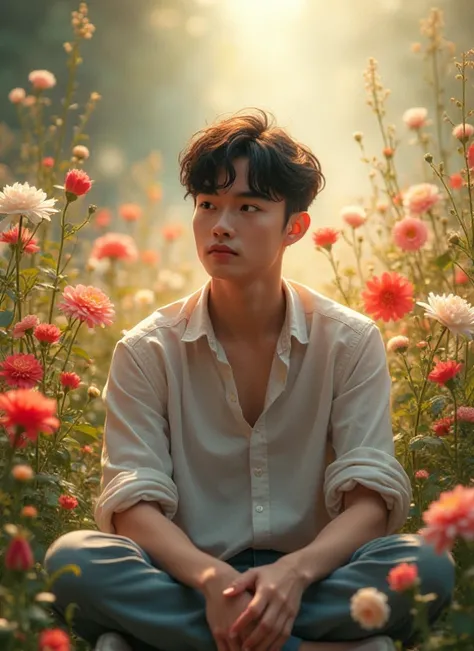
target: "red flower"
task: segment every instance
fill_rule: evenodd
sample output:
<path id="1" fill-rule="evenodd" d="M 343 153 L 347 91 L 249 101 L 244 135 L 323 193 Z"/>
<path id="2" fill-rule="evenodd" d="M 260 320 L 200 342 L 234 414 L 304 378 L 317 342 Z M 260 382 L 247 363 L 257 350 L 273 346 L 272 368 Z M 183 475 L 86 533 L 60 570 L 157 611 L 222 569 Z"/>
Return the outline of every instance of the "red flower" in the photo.
<path id="1" fill-rule="evenodd" d="M 18 427 L 23 432 L 22 437 L 17 443 L 17 447 L 24 447 L 26 440 L 36 441 L 39 433 L 50 434 L 58 428 L 60 423 L 56 416 L 57 405 L 55 400 L 46 397 L 39 392 L 25 389 L 18 389 L 0 395 L 0 411 L 4 411 L 4 415 L 0 417 L 0 422 L 6 429 L 13 444 L 15 437 L 15 433 Z"/>
<path id="2" fill-rule="evenodd" d="M 60 381 L 61 385 L 65 388 L 72 389 L 76 389 L 79 387 L 81 380 L 80 376 L 73 372 L 62 372 L 60 375 Z"/>
<path id="3" fill-rule="evenodd" d="M 432 428 L 436 435 L 440 437 L 446 436 L 450 434 L 452 425 L 453 425 L 454 419 L 450 417 L 446 417 L 439 419 L 433 423 Z"/>
<path id="4" fill-rule="evenodd" d="M 433 382 L 444 385 L 455 377 L 460 371 L 462 367 L 462 363 L 458 363 L 453 360 L 449 360 L 445 362 L 438 362 L 428 376 L 428 379 Z"/>
<path id="5" fill-rule="evenodd" d="M 331 251 L 332 245 L 336 243 L 339 237 L 339 231 L 329 227 L 317 229 L 313 234 L 313 240 L 315 245 L 320 247 Z"/>
<path id="6" fill-rule="evenodd" d="M 38 651 L 70 651 L 70 639 L 66 632 L 58 628 L 53 629 L 46 629 L 42 631 L 39 637 L 38 647 Z"/>
<path id="7" fill-rule="evenodd" d="M 413 296 L 414 288 L 412 284 L 409 280 L 395 272 L 385 272 L 381 276 L 373 278 L 367 281 L 366 285 L 367 289 L 362 293 L 366 312 L 371 315 L 376 319 L 381 319 L 386 322 L 390 320 L 396 321 L 400 319 L 413 309 Z"/>
<path id="8" fill-rule="evenodd" d="M 400 564 L 391 569 L 387 578 L 391 590 L 398 592 L 402 592 L 413 588 L 418 582 L 418 569 L 415 563 L 401 563 Z"/>
<path id="9" fill-rule="evenodd" d="M 463 178 L 461 174 L 459 173 L 455 173 L 450 176 L 450 180 L 449 180 L 451 188 L 454 189 L 458 189 L 462 188 L 463 184 Z"/>
<path id="10" fill-rule="evenodd" d="M 85 455 L 92 454 L 93 452 L 93 448 L 89 445 L 85 445 L 80 448 L 82 453 Z"/>
<path id="11" fill-rule="evenodd" d="M 138 256 L 138 251 L 134 239 L 129 235 L 109 232 L 94 241 L 90 255 L 92 259 L 100 260 L 104 258 L 114 259 L 128 261 L 135 261 Z"/>
<path id="12" fill-rule="evenodd" d="M 66 510 L 71 510 L 75 509 L 78 505 L 78 500 L 74 497 L 66 494 L 62 494 L 58 499 L 58 502 L 61 507 Z"/>
<path id="13" fill-rule="evenodd" d="M 48 168 L 52 168 L 54 165 L 54 158 L 52 157 L 45 157 L 42 159 L 42 163 L 43 167 Z"/>
<path id="14" fill-rule="evenodd" d="M 31 569 L 34 564 L 34 559 L 32 551 L 28 541 L 22 536 L 18 535 L 11 539 L 5 554 L 5 565 L 6 569 L 11 570 L 25 572 Z"/>
<path id="15" fill-rule="evenodd" d="M 94 223 L 96 227 L 101 228 L 105 228 L 111 223 L 112 219 L 112 215 L 111 211 L 106 208 L 103 208 L 95 213 L 95 218 Z"/>
<path id="16" fill-rule="evenodd" d="M 474 143 L 469 146 L 467 154 L 467 161 L 468 165 L 471 170 L 474 169 Z"/>
<path id="17" fill-rule="evenodd" d="M 22 252 L 29 254 L 38 252 L 41 248 L 37 246 L 38 239 L 34 237 L 33 238 L 30 230 L 22 226 L 21 234 L 22 248 Z M 14 227 L 0 234 L 0 242 L 2 242 L 14 246 L 18 243 L 19 225 L 15 225 Z"/>
<path id="18" fill-rule="evenodd" d="M 1 366 L 0 376 L 3 376 L 6 383 L 12 387 L 27 388 L 33 388 L 43 377 L 43 367 L 33 354 L 26 354 L 18 353 L 7 356 Z"/>
<path id="19" fill-rule="evenodd" d="M 68 170 L 65 180 L 65 187 L 66 193 L 75 197 L 82 196 L 89 192 L 92 186 L 92 182 L 85 171 L 77 169 Z"/>
<path id="20" fill-rule="evenodd" d="M 61 331 L 56 325 L 52 324 L 48 324 L 39 324 L 34 330 L 33 334 L 36 339 L 40 342 L 50 344 L 55 343 L 60 340 L 61 335 Z"/>

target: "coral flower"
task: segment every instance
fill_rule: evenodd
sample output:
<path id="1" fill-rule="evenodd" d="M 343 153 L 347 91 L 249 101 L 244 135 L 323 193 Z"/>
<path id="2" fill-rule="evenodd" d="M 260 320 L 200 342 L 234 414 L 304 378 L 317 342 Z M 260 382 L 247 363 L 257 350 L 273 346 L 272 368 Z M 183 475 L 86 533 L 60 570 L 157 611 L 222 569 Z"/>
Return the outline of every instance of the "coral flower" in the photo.
<path id="1" fill-rule="evenodd" d="M 451 433 L 451 429 L 454 421 L 452 417 L 446 417 L 439 419 L 433 423 L 432 428 L 436 435 L 436 436 L 441 437 L 447 436 Z"/>
<path id="2" fill-rule="evenodd" d="M 41 632 L 38 643 L 38 651 L 70 651 L 71 648 L 70 643 L 70 639 L 66 632 L 58 628 L 46 629 Z"/>
<path id="3" fill-rule="evenodd" d="M 95 216 L 94 223 L 97 228 L 105 228 L 111 224 L 112 218 L 112 214 L 110 210 L 104 208 L 96 212 Z"/>
<path id="4" fill-rule="evenodd" d="M 72 319 L 78 319 L 82 322 L 85 322 L 90 329 L 96 326 L 102 326 L 111 325 L 114 319 L 115 313 L 113 305 L 108 297 L 98 288 L 91 286 L 85 286 L 80 284 L 74 287 L 72 286 L 66 286 L 64 290 L 62 300 L 58 305 L 58 309 L 64 314 Z"/>
<path id="5" fill-rule="evenodd" d="M 474 407 L 464 406 L 460 406 L 457 410 L 457 417 L 459 421 L 474 423 Z"/>
<path id="6" fill-rule="evenodd" d="M 332 245 L 336 243 L 339 237 L 339 231 L 335 229 L 328 227 L 317 229 L 313 234 L 313 240 L 315 245 L 324 249 L 331 250 Z"/>
<path id="7" fill-rule="evenodd" d="M 5 359 L 0 365 L 1 370 L 0 375 L 4 377 L 5 382 L 12 387 L 27 388 L 32 388 L 43 378 L 43 370 L 42 366 L 35 356 L 31 354 L 16 353 L 8 356 Z"/>
<path id="8" fill-rule="evenodd" d="M 46 90 L 51 88 L 56 85 L 56 79 L 53 73 L 49 71 L 45 70 L 34 70 L 29 73 L 28 78 L 32 85 L 34 89 L 39 90 Z"/>
<path id="9" fill-rule="evenodd" d="M 462 123 L 455 126 L 452 131 L 452 135 L 457 139 L 461 141 L 461 142 L 466 141 L 474 134 L 474 127 L 470 124 L 466 123 L 464 124 Z"/>
<path id="10" fill-rule="evenodd" d="M 436 320 L 447 328 L 455 335 L 463 335 L 470 339 L 474 337 L 474 308 L 464 299 L 459 296 L 452 294 L 435 295 L 432 291 L 428 295 L 428 303 L 420 302 L 416 303 L 425 309 L 425 316 L 432 319 Z"/>
<path id="11" fill-rule="evenodd" d="M 420 469 L 415 472 L 415 477 L 416 479 L 425 480 L 429 478 L 429 473 L 427 470 L 423 469 Z"/>
<path id="12" fill-rule="evenodd" d="M 16 323 L 13 329 L 12 334 L 13 338 L 18 339 L 24 337 L 29 330 L 31 332 L 37 326 L 39 322 L 39 318 L 35 315 L 26 315 L 20 322 Z"/>
<path id="13" fill-rule="evenodd" d="M 18 87 L 13 89 L 9 92 L 8 97 L 9 101 L 14 104 L 21 104 L 24 100 L 26 96 L 26 91 L 22 88 L 18 88 Z"/>
<path id="14" fill-rule="evenodd" d="M 460 285 L 465 284 L 469 282 L 469 276 L 461 269 L 457 269 L 455 273 L 455 277 L 454 279 L 456 284 Z"/>
<path id="15" fill-rule="evenodd" d="M 432 209 L 441 199 L 438 187 L 436 185 L 428 183 L 423 183 L 411 186 L 410 186 L 403 196 L 403 205 L 412 215 L 421 215 Z"/>
<path id="16" fill-rule="evenodd" d="M 11 473 L 15 480 L 24 482 L 31 480 L 34 476 L 34 472 L 31 466 L 24 464 L 17 464 L 12 469 Z"/>
<path id="17" fill-rule="evenodd" d="M 428 376 L 429 380 L 438 384 L 443 385 L 452 380 L 460 372 L 462 368 L 462 364 L 457 362 L 453 360 L 449 360 L 444 362 L 438 362 Z"/>
<path id="18" fill-rule="evenodd" d="M 413 296 L 414 288 L 412 284 L 409 280 L 395 272 L 386 272 L 378 277 L 374 277 L 367 281 L 366 285 L 367 289 L 362 294 L 366 312 L 371 315 L 376 319 L 381 319 L 386 322 L 390 320 L 399 320 L 413 309 Z"/>
<path id="19" fill-rule="evenodd" d="M 44 220 L 50 221 L 50 215 L 59 211 L 54 206 L 56 199 L 47 199 L 46 193 L 30 185 L 26 182 L 22 184 L 16 182 L 12 186 L 6 185 L 0 193 L 0 214 L 15 215 L 24 215 L 31 222 L 36 225 L 40 224 Z"/>
<path id="20" fill-rule="evenodd" d="M 159 260 L 159 254 L 156 252 L 152 250 L 143 250 L 140 257 L 143 263 L 148 265 L 153 266 L 157 264 Z"/>
<path id="21" fill-rule="evenodd" d="M 7 430 L 13 443 L 15 431 L 20 428 L 24 435 L 17 447 L 23 447 L 26 443 L 26 438 L 34 442 L 40 433 L 51 434 L 59 427 L 59 421 L 56 417 L 57 404 L 55 400 L 46 397 L 39 392 L 25 389 L 18 389 L 0 395 L 0 411 L 5 413 L 0 418 L 0 422 Z"/>
<path id="22" fill-rule="evenodd" d="M 413 107 L 405 111 L 402 118 L 408 128 L 416 130 L 421 128 L 421 127 L 425 126 L 428 112 L 426 108 L 422 107 Z"/>
<path id="23" fill-rule="evenodd" d="M 397 335 L 390 338 L 387 344 L 386 348 L 388 352 L 398 352 L 402 353 L 406 351 L 410 343 L 408 338 L 402 335 Z"/>
<path id="24" fill-rule="evenodd" d="M 432 502 L 423 515 L 423 520 L 427 526 L 419 532 L 426 541 L 434 546 L 437 553 L 442 553 L 451 549 L 458 536 L 468 541 L 474 541 L 474 489 L 458 485 L 453 490 L 442 493 L 438 501 Z"/>
<path id="25" fill-rule="evenodd" d="M 363 629 L 370 630 L 381 628 L 387 623 L 390 615 L 390 608 L 387 602 L 388 600 L 387 596 L 373 587 L 359 589 L 351 598 L 350 607 L 351 616 Z"/>
<path id="26" fill-rule="evenodd" d="M 79 375 L 73 372 L 62 372 L 60 375 L 60 381 L 61 385 L 65 388 L 72 389 L 77 389 L 80 385 L 81 379 Z"/>
<path id="27" fill-rule="evenodd" d="M 84 170 L 74 169 L 70 169 L 66 175 L 65 180 L 65 190 L 69 200 L 74 200 L 73 197 L 75 198 L 87 194 L 90 190 L 92 186 L 92 181 Z"/>
<path id="28" fill-rule="evenodd" d="M 463 178 L 461 174 L 459 173 L 455 173 L 450 176 L 449 182 L 452 189 L 459 189 L 463 187 Z"/>
<path id="29" fill-rule="evenodd" d="M 50 169 L 54 167 L 54 165 L 55 161 L 53 157 L 44 157 L 42 160 L 42 166 L 48 169 Z"/>
<path id="30" fill-rule="evenodd" d="M 61 331 L 56 325 L 52 324 L 39 324 L 34 330 L 33 335 L 39 342 L 49 344 L 53 344 L 58 342 L 61 336 Z"/>
<path id="31" fill-rule="evenodd" d="M 181 224 L 171 224 L 165 225 L 162 229 L 162 235 L 164 239 L 168 242 L 172 242 L 179 238 L 183 233 L 183 228 Z"/>
<path id="32" fill-rule="evenodd" d="M 33 518 L 37 517 L 38 513 L 37 509 L 34 506 L 30 505 L 26 505 L 22 508 L 21 512 L 21 516 L 29 518 Z"/>
<path id="33" fill-rule="evenodd" d="M 418 250 L 426 243 L 428 236 L 428 229 L 426 224 L 419 218 L 408 216 L 394 224 L 392 233 L 395 244 L 404 251 L 414 251 Z"/>
<path id="34" fill-rule="evenodd" d="M 365 223 L 367 218 L 365 210 L 360 206 L 347 206 L 342 209 L 340 214 L 343 221 L 344 221 L 350 226 L 354 229 L 358 228 Z"/>
<path id="35" fill-rule="evenodd" d="M 38 240 L 34 237 L 32 237 L 31 231 L 25 227 L 21 228 L 22 253 L 32 254 L 37 252 L 41 249 L 37 244 Z M 0 235 L 0 242 L 6 243 L 13 247 L 18 243 L 19 226 L 18 224 L 6 231 L 3 231 Z"/>
<path id="36" fill-rule="evenodd" d="M 469 146 L 467 154 L 467 163 L 470 170 L 474 169 L 474 143 Z"/>
<path id="37" fill-rule="evenodd" d="M 130 262 L 135 261 L 138 257 L 138 251 L 135 242 L 131 236 L 119 233 L 107 233 L 94 241 L 90 256 L 93 259 L 100 260 L 104 258 L 122 260 Z"/>
<path id="38" fill-rule="evenodd" d="M 28 540 L 24 536 L 18 535 L 10 540 L 10 542 L 5 553 L 5 565 L 6 569 L 21 572 L 25 572 L 31 569 L 34 565 L 34 557 Z"/>
<path id="39" fill-rule="evenodd" d="M 389 584 L 390 589 L 396 592 L 402 592 L 413 588 L 419 583 L 418 574 L 418 569 L 415 563 L 400 563 L 389 571 L 387 579 Z"/>
<path id="40" fill-rule="evenodd" d="M 71 510 L 75 509 L 78 505 L 78 500 L 74 497 L 70 495 L 64 494 L 58 498 L 58 503 L 61 507 L 62 508 L 66 510 Z"/>
<path id="41" fill-rule="evenodd" d="M 123 203 L 119 208 L 119 213 L 123 220 L 129 222 L 134 222 L 139 220 L 143 213 L 142 209 L 138 204 L 132 203 Z"/>

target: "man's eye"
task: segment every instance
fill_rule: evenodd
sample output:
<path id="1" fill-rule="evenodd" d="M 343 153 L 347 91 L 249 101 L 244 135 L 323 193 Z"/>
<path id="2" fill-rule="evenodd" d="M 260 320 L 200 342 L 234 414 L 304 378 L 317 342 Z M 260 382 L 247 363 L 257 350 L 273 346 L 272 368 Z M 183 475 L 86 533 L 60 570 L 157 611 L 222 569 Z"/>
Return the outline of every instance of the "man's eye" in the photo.
<path id="1" fill-rule="evenodd" d="M 207 201 L 204 201 L 200 203 L 199 207 L 205 209 L 205 210 L 209 209 L 214 208 L 213 204 L 211 202 Z"/>
<path id="2" fill-rule="evenodd" d="M 257 206 L 250 205 L 248 204 L 244 204 L 241 209 L 245 212 L 256 212 L 260 210 Z"/>

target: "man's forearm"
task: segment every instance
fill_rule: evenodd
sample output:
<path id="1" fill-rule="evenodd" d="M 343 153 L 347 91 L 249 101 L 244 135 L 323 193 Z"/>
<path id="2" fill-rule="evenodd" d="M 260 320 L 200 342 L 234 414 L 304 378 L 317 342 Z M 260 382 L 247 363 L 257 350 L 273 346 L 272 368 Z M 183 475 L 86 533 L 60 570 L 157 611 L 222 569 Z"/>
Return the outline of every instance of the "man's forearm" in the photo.
<path id="1" fill-rule="evenodd" d="M 117 534 L 125 536 L 135 541 L 164 570 L 177 580 L 203 592 L 214 582 L 221 579 L 225 581 L 229 575 L 233 580 L 235 572 L 230 565 L 203 552 L 196 547 L 181 529 L 166 517 L 155 503 L 147 502 L 140 502 L 126 511 L 114 514 L 113 521 Z"/>
<path id="2" fill-rule="evenodd" d="M 307 585 L 320 580 L 348 561 L 354 552 L 365 543 L 386 534 L 387 518 L 387 511 L 385 505 L 375 497 L 365 499 L 352 505 L 333 520 L 321 531 L 314 541 L 305 547 L 284 557 L 285 561 L 292 563 Z"/>

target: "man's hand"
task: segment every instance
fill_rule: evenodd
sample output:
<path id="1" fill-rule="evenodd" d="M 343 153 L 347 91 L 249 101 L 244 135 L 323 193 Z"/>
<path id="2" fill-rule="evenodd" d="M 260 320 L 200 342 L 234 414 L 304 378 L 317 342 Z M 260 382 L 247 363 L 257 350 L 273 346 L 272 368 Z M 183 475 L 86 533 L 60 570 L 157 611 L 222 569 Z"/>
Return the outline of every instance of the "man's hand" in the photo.
<path id="1" fill-rule="evenodd" d="M 240 634 L 230 637 L 230 631 L 232 626 L 246 609 L 252 600 L 252 595 L 243 588 L 232 600 L 223 595 L 224 589 L 237 580 L 243 575 L 229 566 L 229 572 L 214 578 L 207 583 L 203 591 L 206 601 L 206 619 L 219 651 L 241 651 L 244 637 Z M 245 637 L 252 632 L 254 626 L 248 627 L 242 625 L 241 630 Z"/>
<path id="2" fill-rule="evenodd" d="M 300 607 L 302 595 L 307 585 L 292 561 L 283 557 L 273 564 L 251 569 L 240 575 L 223 593 L 229 601 L 233 602 L 248 590 L 254 594 L 243 613 L 239 616 L 231 628 L 230 635 L 243 640 L 242 649 L 246 651 L 279 651 L 290 636 L 296 616 Z"/>

